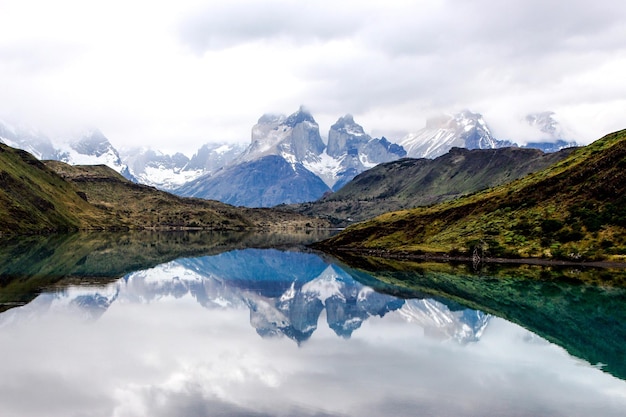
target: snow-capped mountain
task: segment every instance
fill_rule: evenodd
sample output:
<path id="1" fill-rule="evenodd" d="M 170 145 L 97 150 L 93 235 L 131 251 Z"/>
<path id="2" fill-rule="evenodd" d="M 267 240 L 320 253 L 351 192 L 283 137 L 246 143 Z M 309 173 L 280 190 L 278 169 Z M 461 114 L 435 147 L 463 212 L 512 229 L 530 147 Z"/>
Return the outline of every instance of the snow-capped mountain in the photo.
<path id="1" fill-rule="evenodd" d="M 324 152 L 311 161 L 305 161 L 303 165 L 323 179 L 326 184 L 334 190 L 339 189 L 358 174 L 380 163 L 387 162 L 406 156 L 406 151 L 399 145 L 390 143 L 386 138 L 373 138 L 364 132 L 364 128 L 355 122 L 353 116 L 349 114 L 339 118 L 337 122 L 331 126 L 328 136 L 328 145 Z"/>
<path id="2" fill-rule="evenodd" d="M 325 148 L 319 132 L 319 127 L 310 113 L 301 107 L 298 111 L 289 116 L 279 115 L 263 115 L 252 129 L 250 145 L 246 149 L 232 164 L 210 175 L 206 175 L 186 184 L 175 191 L 179 195 L 219 200 L 230 204 L 254 207 L 269 207 L 284 203 L 295 203 L 315 200 L 330 190 L 319 177 L 306 168 L 304 163 L 315 161 Z"/>
<path id="3" fill-rule="evenodd" d="M 86 131 L 76 139 L 65 143 L 58 143 L 57 145 L 60 149 L 59 154 L 57 159 L 72 165 L 96 165 L 103 164 L 113 169 L 125 177 L 131 180 L 136 181 L 130 172 L 127 165 L 123 163 L 118 152 L 105 135 L 97 129 Z"/>
<path id="4" fill-rule="evenodd" d="M 317 123 L 309 112 L 302 107 L 290 116 L 265 114 L 252 129 L 250 146 L 230 165 L 210 175 L 205 175 L 175 190 L 177 194 L 218 200 L 231 204 L 258 207 L 270 206 L 316 200 L 326 193 L 341 186 L 358 174 L 380 163 L 400 158 L 406 154 L 402 148 L 384 139 L 373 139 L 348 115 L 341 118 L 330 128 L 328 146 L 322 141 Z"/>
<path id="5" fill-rule="evenodd" d="M 86 131 L 72 139 L 65 138 L 51 139 L 43 133 L 33 128 L 15 127 L 0 121 L 0 141 L 10 146 L 25 150 L 39 159 L 59 160 L 74 165 L 93 165 L 104 164 L 115 170 L 127 178 L 134 180 L 127 167 L 121 160 L 118 152 L 104 135 L 103 133 L 96 129 Z"/>
<path id="6" fill-rule="evenodd" d="M 372 288 L 362 285 L 338 266 L 324 262 L 321 258 L 313 254 L 272 250 L 247 249 L 206 257 L 174 261 L 146 270 L 134 272 L 115 282 L 99 287 L 69 287 L 60 291 L 43 293 L 29 304 L 0 314 L 0 325 L 52 310 L 63 310 L 87 319 L 99 319 L 115 303 L 147 304 L 173 299 L 189 298 L 207 309 L 249 309 L 250 324 L 261 337 L 287 337 L 300 344 L 309 339 L 318 328 L 320 318 L 325 310 L 326 325 L 338 336 L 348 338 L 371 317 L 384 317 L 414 324 L 423 329 L 425 335 L 439 339 L 455 340 L 461 344 L 479 340 L 491 316 L 477 311 L 466 309 L 452 310 L 443 303 L 428 299 L 407 300 L 376 292 Z"/>
<path id="7" fill-rule="evenodd" d="M 189 158 L 180 152 L 173 155 L 169 155 L 147 148 L 136 148 L 134 149 L 126 149 L 120 152 L 123 161 L 128 167 L 133 176 L 141 183 L 163 189 L 170 189 L 185 183 L 196 178 L 202 174 L 203 170 L 185 170 L 189 162 Z"/>
<path id="8" fill-rule="evenodd" d="M 426 127 L 415 133 L 410 134 L 401 139 L 399 143 L 407 152 L 407 156 L 417 158 L 435 158 L 448 152 L 451 148 L 456 147 L 471 149 L 490 149 L 511 146 L 515 144 L 507 140 L 500 140 L 495 138 L 482 116 L 482 115 L 465 110 L 453 115 L 444 115 L 430 119 L 426 122 Z"/>
<path id="9" fill-rule="evenodd" d="M 287 117 L 283 115 L 273 115 L 269 114 L 263 115 L 252 129 L 250 145 L 236 161 L 239 162 L 252 161 L 268 155 L 279 155 L 292 164 L 300 163 L 313 160 L 324 150 L 325 146 L 319 132 L 319 126 L 310 113 L 301 106 L 298 111 Z"/>
<path id="10" fill-rule="evenodd" d="M 204 145 L 190 158 L 180 152 L 170 155 L 148 148 L 140 148 L 126 149 L 121 152 L 122 161 L 127 164 L 132 175 L 141 183 L 168 191 L 179 187 L 204 175 L 209 174 L 228 164 L 238 156 L 246 148 L 241 144 L 220 144 L 214 143 Z"/>
<path id="11" fill-rule="evenodd" d="M 554 112 L 546 111 L 545 112 L 533 113 L 526 116 L 525 119 L 529 126 L 536 130 L 536 138 L 523 145 L 523 147 L 540 149 L 546 152 L 556 152 L 562 149 L 570 147 L 578 146 L 576 142 L 567 138 L 573 136 L 556 120 Z"/>
<path id="12" fill-rule="evenodd" d="M 456 114 L 442 116 L 428 120 L 426 127 L 403 138 L 397 145 L 384 138 L 373 138 L 348 114 L 340 118 L 329 129 L 327 145 L 322 139 L 318 124 L 310 113 L 302 107 L 290 116 L 267 114 L 262 116 L 252 128 L 250 145 L 236 144 L 205 144 L 190 158 L 180 153 L 169 155 L 150 149 L 126 149 L 120 154 L 100 131 L 92 130 L 73 140 L 52 140 L 33 129 L 18 129 L 0 121 L 0 140 L 9 145 L 27 150 L 39 158 L 60 160 L 72 164 L 106 164 L 129 179 L 185 196 L 219 200 L 230 204 L 254 207 L 268 207 L 277 205 L 313 201 L 332 191 L 336 191 L 362 172 L 384 162 L 388 162 L 406 156 L 420 158 L 435 158 L 448 152 L 451 148 L 486 149 L 517 145 L 513 141 L 496 139 L 482 116 L 467 110 Z M 536 138 L 522 146 L 552 152 L 575 145 L 550 111 L 528 115 L 525 119 L 529 129 L 536 132 L 528 137 Z"/>

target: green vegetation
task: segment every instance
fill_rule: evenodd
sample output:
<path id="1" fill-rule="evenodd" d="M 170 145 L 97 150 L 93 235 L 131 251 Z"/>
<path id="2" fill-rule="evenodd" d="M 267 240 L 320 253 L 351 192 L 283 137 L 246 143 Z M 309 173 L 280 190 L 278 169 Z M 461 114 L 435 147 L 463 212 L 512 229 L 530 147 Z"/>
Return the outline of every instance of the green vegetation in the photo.
<path id="1" fill-rule="evenodd" d="M 338 225 L 344 225 L 368 219 L 387 212 L 429 205 L 451 200 L 472 193 L 509 182 L 545 168 L 569 156 L 574 149 L 570 148 L 555 153 L 547 154 L 535 149 L 508 148 L 476 150 L 453 148 L 450 152 L 436 159 L 403 159 L 379 165 L 359 175 L 339 190 L 315 202 L 289 206 L 289 208 L 300 213 L 326 218 Z"/>
<path id="2" fill-rule="evenodd" d="M 77 194 L 76 189 L 62 179 L 51 170 L 27 152 L 19 150 L 0 144 L 0 233 L 37 233 L 64 230 L 76 230 L 80 228 L 86 228 L 101 229 L 116 225 L 103 211 L 89 204 Z"/>
<path id="3" fill-rule="evenodd" d="M 543 170 L 504 185 L 451 201 L 427 207 L 389 213 L 351 227 L 335 237 L 318 245 L 321 249 L 333 251 L 339 248 L 346 250 L 373 250 L 399 254 L 431 254 L 469 256 L 481 258 L 541 258 L 577 261 L 603 260 L 625 261 L 626 254 L 626 130 L 608 135 L 586 147 L 577 149 L 567 158 Z"/>

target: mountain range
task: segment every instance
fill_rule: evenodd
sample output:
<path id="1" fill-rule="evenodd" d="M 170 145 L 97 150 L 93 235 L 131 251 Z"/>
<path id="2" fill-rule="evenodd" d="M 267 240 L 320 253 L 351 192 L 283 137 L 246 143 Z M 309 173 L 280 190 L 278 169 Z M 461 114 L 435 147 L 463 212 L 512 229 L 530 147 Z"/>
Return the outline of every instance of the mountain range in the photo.
<path id="1" fill-rule="evenodd" d="M 340 249 L 384 251 L 390 253 L 437 254 L 441 256 L 465 255 L 478 260 L 493 257 L 517 258 L 522 257 L 566 259 L 572 261 L 595 260 L 623 260 L 626 253 L 626 141 L 626 129 L 608 135 L 585 147 L 577 148 L 565 158 L 549 167 L 512 182 L 477 193 L 428 207 L 388 213 L 350 227 L 340 234 L 320 244 L 320 248 L 332 251 Z"/>
<path id="2" fill-rule="evenodd" d="M 509 148 L 477 149 L 453 148 L 447 153 L 434 159 L 419 159 L 405 158 L 395 161 L 380 164 L 358 175 L 342 188 L 313 202 L 292 205 L 285 208 L 304 214 L 325 218 L 338 226 L 345 226 L 353 222 L 365 220 L 387 212 L 429 205 L 453 199 L 520 178 L 528 174 L 545 168 L 567 157 L 576 148 L 568 148 L 552 153 L 545 153 L 537 149 Z"/>
<path id="3" fill-rule="evenodd" d="M 272 206 L 280 204 L 315 200 L 325 194 L 344 185 L 359 173 L 380 163 L 399 158 L 406 154 L 400 146 L 392 144 L 384 138 L 375 139 L 366 134 L 361 126 L 355 123 L 353 117 L 349 115 L 342 117 L 330 128 L 327 146 L 322 140 L 317 122 L 307 110 L 302 108 L 290 115 L 263 115 L 252 129 L 251 143 L 232 164 L 214 173 L 203 176 L 175 190 L 179 195 L 216 199 L 235 205 L 254 206 Z"/>
<path id="4" fill-rule="evenodd" d="M 379 164 L 406 157 L 433 158 L 444 154 L 454 147 L 473 149 L 490 149 L 514 145 L 512 141 L 496 139 L 481 115 L 468 111 L 429 120 L 424 129 L 402 138 L 397 145 L 384 138 L 371 138 L 350 114 L 339 118 L 329 129 L 326 144 L 321 137 L 318 124 L 306 109 L 302 108 L 289 116 L 265 114 L 253 128 L 250 144 L 205 144 L 190 158 L 180 152 L 170 156 L 148 148 L 131 148 L 118 151 L 102 133 L 96 129 L 84 132 L 73 139 L 52 140 L 34 129 L 16 128 L 0 121 L 0 141 L 28 151 L 40 159 L 55 159 L 71 164 L 105 164 L 130 180 L 173 192 L 179 195 L 219 200 L 230 204 L 257 207 L 313 201 L 341 188 L 357 175 Z M 576 143 L 562 139 L 567 135 L 550 112 L 529 115 L 525 121 L 544 140 L 523 145 L 553 152 Z"/>

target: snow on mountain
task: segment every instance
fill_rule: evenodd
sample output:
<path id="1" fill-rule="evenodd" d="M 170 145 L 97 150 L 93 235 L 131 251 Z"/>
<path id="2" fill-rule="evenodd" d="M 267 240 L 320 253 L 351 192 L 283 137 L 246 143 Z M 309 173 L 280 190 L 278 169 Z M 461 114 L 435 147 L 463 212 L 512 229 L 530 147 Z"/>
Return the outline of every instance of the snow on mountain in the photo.
<path id="1" fill-rule="evenodd" d="M 227 165 L 244 151 L 243 144 L 231 144 L 211 143 L 204 145 L 190 158 L 181 153 L 170 155 L 148 148 L 136 148 L 126 149 L 121 152 L 122 160 L 128 167 L 133 176 L 141 183 L 168 191 L 173 190 L 200 177 L 211 173 Z"/>
<path id="2" fill-rule="evenodd" d="M 445 115 L 434 118 L 428 120 L 425 128 L 417 132 L 405 136 L 399 143 L 407 152 L 407 156 L 417 158 L 433 158 L 445 154 L 453 147 L 472 149 L 490 149 L 515 145 L 507 140 L 499 140 L 495 138 L 481 115 L 466 110 L 453 115 Z"/>
<path id="3" fill-rule="evenodd" d="M 345 286 L 342 281 L 341 277 L 333 267 L 334 266 L 328 266 L 320 276 L 308 282 L 302 286 L 301 291 L 303 293 L 308 293 L 319 299 L 324 304 L 330 297 L 337 297 L 345 300 L 345 298 L 342 294 L 342 290 Z"/>
<path id="4" fill-rule="evenodd" d="M 303 162 L 306 168 L 318 175 L 331 189 L 336 190 L 360 173 L 382 162 L 388 162 L 405 156 L 406 152 L 401 146 L 391 143 L 384 138 L 374 139 L 365 132 L 362 126 L 355 122 L 353 116 L 348 114 L 338 119 L 336 123 L 331 126 L 328 137 L 328 145 L 324 152 L 309 160 Z"/>
<path id="5" fill-rule="evenodd" d="M 82 134 L 76 139 L 65 142 L 56 143 L 59 148 L 59 155 L 57 159 L 72 165 L 97 165 L 101 164 L 106 165 L 131 180 L 135 180 L 129 170 L 127 165 L 122 162 L 118 152 L 102 132 L 97 129 L 93 129 Z"/>
<path id="6" fill-rule="evenodd" d="M 136 182 L 137 180 L 130 172 L 127 165 L 123 163 L 118 152 L 108 139 L 98 129 L 94 129 L 87 132 L 78 139 L 70 142 L 69 147 L 59 146 L 61 147 L 59 160 L 74 165 L 94 165 L 103 164 L 113 169 L 128 179 Z"/>
<path id="7" fill-rule="evenodd" d="M 570 147 L 578 146 L 576 142 L 570 139 L 574 135 L 561 125 L 555 117 L 555 112 L 546 111 L 544 112 L 532 113 L 526 116 L 525 120 L 528 125 L 535 130 L 534 138 L 526 143 L 523 147 L 540 149 L 546 152 L 556 152 L 562 149 Z"/>
<path id="8" fill-rule="evenodd" d="M 36 129 L 23 126 L 14 126 L 4 121 L 0 120 L 0 142 L 12 147 L 24 150 L 30 153 L 38 159 L 58 159 L 58 151 L 54 146 L 49 138 Z"/>
<path id="9" fill-rule="evenodd" d="M 302 108 L 290 116 L 278 115 L 263 115 L 252 129 L 251 142 L 244 152 L 229 165 L 211 175 L 205 175 L 173 191 L 179 195 L 217 200 L 231 204 L 252 207 L 269 207 L 285 203 L 296 203 L 315 200 L 330 190 L 322 180 L 304 166 L 304 162 L 316 160 L 325 147 L 319 133 L 319 127 L 309 112 Z"/>
<path id="10" fill-rule="evenodd" d="M 194 179 L 205 173 L 201 170 L 185 170 L 189 162 L 188 157 L 181 153 L 177 153 L 173 155 L 169 155 L 147 148 L 136 148 L 132 149 L 126 149 L 121 152 L 122 159 L 138 182 L 158 188 L 166 190 L 174 188 Z"/>
<path id="11" fill-rule="evenodd" d="M 97 129 L 87 131 L 74 139 L 51 139 L 41 132 L 33 128 L 15 127 L 0 121 L 0 141 L 10 146 L 25 150 L 39 159 L 47 159 L 58 160 L 75 165 L 91 165 L 104 164 L 115 170 L 129 179 L 134 180 L 127 167 L 121 160 L 117 151 L 105 136 Z"/>
<path id="12" fill-rule="evenodd" d="M 462 344 L 479 340 L 488 324 L 491 316 L 482 312 L 468 309 L 459 310 L 453 311 L 447 306 L 435 300 L 429 299 L 413 299 L 408 301 L 396 312 L 406 321 L 417 324 L 424 328 L 425 334 L 435 338 L 448 339 L 452 339 Z"/>

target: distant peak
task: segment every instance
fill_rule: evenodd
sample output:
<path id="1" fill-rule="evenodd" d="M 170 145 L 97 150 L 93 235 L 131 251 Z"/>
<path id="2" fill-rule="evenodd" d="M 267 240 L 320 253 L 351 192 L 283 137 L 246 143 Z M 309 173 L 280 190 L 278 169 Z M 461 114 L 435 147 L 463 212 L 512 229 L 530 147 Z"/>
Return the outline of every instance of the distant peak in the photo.
<path id="1" fill-rule="evenodd" d="M 286 116 L 282 114 L 267 113 L 263 115 L 258 119 L 258 124 L 276 124 L 280 123 L 285 120 Z"/>
<path id="2" fill-rule="evenodd" d="M 459 118 L 475 120 L 481 119 L 484 117 L 479 113 L 475 113 L 467 109 L 465 109 L 459 112 L 460 113 L 455 114 L 455 118 Z"/>
<path id="3" fill-rule="evenodd" d="M 353 116 L 351 114 L 347 114 L 344 116 L 339 118 L 336 124 L 355 124 Z"/>
<path id="4" fill-rule="evenodd" d="M 304 122 L 308 122 L 316 124 L 316 122 L 311 114 L 304 106 L 300 106 L 299 110 L 291 115 L 285 120 L 284 124 L 285 124 L 291 127 L 294 127 L 299 124 Z"/>
<path id="5" fill-rule="evenodd" d="M 558 121 L 555 118 L 555 113 L 551 111 L 545 111 L 541 112 L 532 113 L 528 114 L 525 119 L 528 124 L 536 128 L 541 132 L 549 135 L 554 138 L 562 135 Z"/>
<path id="6" fill-rule="evenodd" d="M 340 131 L 344 131 L 350 134 L 360 136 L 365 134 L 363 127 L 355 122 L 353 117 L 351 114 L 347 114 L 344 116 L 339 118 L 336 123 L 331 126 L 331 130 Z"/>

